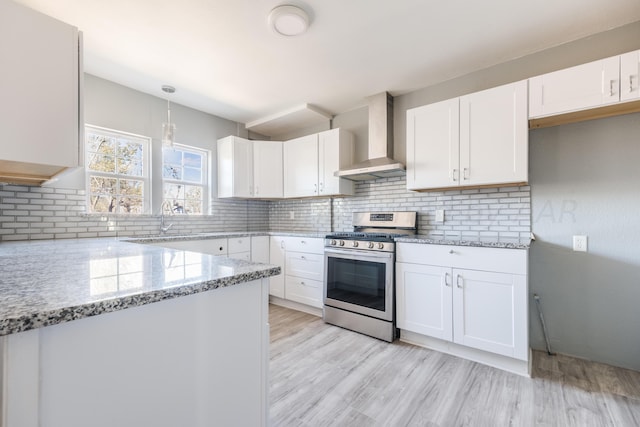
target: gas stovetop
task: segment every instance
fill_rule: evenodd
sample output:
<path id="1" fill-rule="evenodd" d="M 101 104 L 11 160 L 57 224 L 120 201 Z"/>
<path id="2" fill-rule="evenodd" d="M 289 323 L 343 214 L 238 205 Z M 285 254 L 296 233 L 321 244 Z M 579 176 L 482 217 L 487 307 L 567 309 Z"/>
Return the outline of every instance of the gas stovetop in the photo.
<path id="1" fill-rule="evenodd" d="M 357 240 L 364 240 L 378 242 L 383 242 L 387 241 L 392 242 L 395 237 L 404 236 L 407 234 L 387 232 L 389 233 L 375 232 L 337 232 L 326 236 L 327 239 Z"/>
<path id="2" fill-rule="evenodd" d="M 416 212 L 382 212 L 368 213 L 364 213 L 353 213 L 353 220 L 354 232 L 337 232 L 330 234 L 325 237 L 325 248 L 332 248 L 394 252 L 395 248 L 394 237 L 414 235 L 417 229 L 416 224 Z"/>

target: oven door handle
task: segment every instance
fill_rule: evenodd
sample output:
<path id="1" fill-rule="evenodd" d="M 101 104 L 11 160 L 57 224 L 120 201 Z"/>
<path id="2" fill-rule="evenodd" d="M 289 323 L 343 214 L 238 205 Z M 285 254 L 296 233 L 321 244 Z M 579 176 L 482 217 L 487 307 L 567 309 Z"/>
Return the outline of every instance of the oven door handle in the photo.
<path id="1" fill-rule="evenodd" d="M 389 259 L 394 257 L 394 254 L 391 252 L 378 252 L 370 251 L 348 250 L 344 250 L 336 249 L 330 248 L 332 249 L 325 249 L 325 255 L 344 255 L 350 257 L 356 257 L 363 259 Z"/>

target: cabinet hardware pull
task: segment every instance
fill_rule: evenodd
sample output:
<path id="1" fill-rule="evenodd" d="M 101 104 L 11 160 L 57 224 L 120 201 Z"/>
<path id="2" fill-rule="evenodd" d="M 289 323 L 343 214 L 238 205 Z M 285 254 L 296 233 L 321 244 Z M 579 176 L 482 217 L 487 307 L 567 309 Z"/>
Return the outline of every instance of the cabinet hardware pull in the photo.
<path id="1" fill-rule="evenodd" d="M 465 180 L 469 180 L 468 169 L 469 168 L 464 168 L 463 171 L 463 179 Z"/>
<path id="2" fill-rule="evenodd" d="M 614 94 L 614 90 L 613 85 L 614 87 L 614 81 L 616 80 L 610 80 L 610 92 L 609 96 L 613 96 Z"/>
<path id="3" fill-rule="evenodd" d="M 629 92 L 633 92 L 633 79 L 634 75 L 630 75 L 629 78 Z"/>
<path id="4" fill-rule="evenodd" d="M 452 284 L 448 281 L 449 273 L 445 273 L 445 286 L 450 287 L 451 285 Z"/>
<path id="5" fill-rule="evenodd" d="M 302 240 L 301 241 L 302 244 L 306 244 L 306 241 Z"/>
<path id="6" fill-rule="evenodd" d="M 453 171 L 452 175 L 453 181 L 457 181 L 458 179 L 456 177 L 457 169 L 453 169 Z"/>
<path id="7" fill-rule="evenodd" d="M 458 274 L 456 278 L 456 284 L 459 289 L 462 289 L 463 287 L 460 283 L 461 275 Z"/>
<path id="8" fill-rule="evenodd" d="M 284 249 L 285 247 L 284 240 L 282 240 L 281 243 L 281 248 Z"/>
<path id="9" fill-rule="evenodd" d="M 449 252 L 449 254 L 454 254 L 455 252 L 452 248 Z"/>
<path id="10" fill-rule="evenodd" d="M 305 282 L 301 281 L 300 283 L 302 286 L 306 286 Z"/>
<path id="11" fill-rule="evenodd" d="M 317 193 L 317 184 L 314 184 L 314 193 Z"/>
<path id="12" fill-rule="evenodd" d="M 319 184 L 319 189 L 322 194 L 323 191 L 323 184 L 321 181 Z"/>
<path id="13" fill-rule="evenodd" d="M 301 256 L 302 261 L 303 260 L 306 260 L 306 257 L 305 256 Z"/>

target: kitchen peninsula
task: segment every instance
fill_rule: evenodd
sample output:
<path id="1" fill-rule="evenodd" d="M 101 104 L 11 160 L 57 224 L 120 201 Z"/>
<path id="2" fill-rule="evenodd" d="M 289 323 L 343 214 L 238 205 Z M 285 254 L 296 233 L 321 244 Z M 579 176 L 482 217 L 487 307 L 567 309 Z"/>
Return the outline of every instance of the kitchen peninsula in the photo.
<path id="1" fill-rule="evenodd" d="M 0 360 L 2 367 L 2 425 L 6 427 L 55 426 L 156 426 L 265 425 L 267 420 L 268 315 L 268 277 L 279 274 L 280 267 L 173 249 L 103 238 L 5 243 L 0 245 Z"/>

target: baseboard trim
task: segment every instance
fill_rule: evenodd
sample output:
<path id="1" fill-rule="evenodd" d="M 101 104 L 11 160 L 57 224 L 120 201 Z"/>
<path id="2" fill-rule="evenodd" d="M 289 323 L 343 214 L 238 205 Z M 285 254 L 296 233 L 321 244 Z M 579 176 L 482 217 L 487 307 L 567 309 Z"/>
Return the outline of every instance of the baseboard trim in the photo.
<path id="1" fill-rule="evenodd" d="M 284 299 L 270 295 L 269 300 L 270 303 L 276 305 L 295 310 L 304 312 L 315 316 L 322 317 L 323 314 L 322 309 L 310 306 L 296 302 Z"/>
<path id="2" fill-rule="evenodd" d="M 400 337 L 400 341 L 449 354 L 493 367 L 529 378 L 531 377 L 531 353 L 529 350 L 529 360 L 520 360 L 475 349 L 450 342 L 435 338 L 429 337 L 409 331 L 401 330 Z"/>

